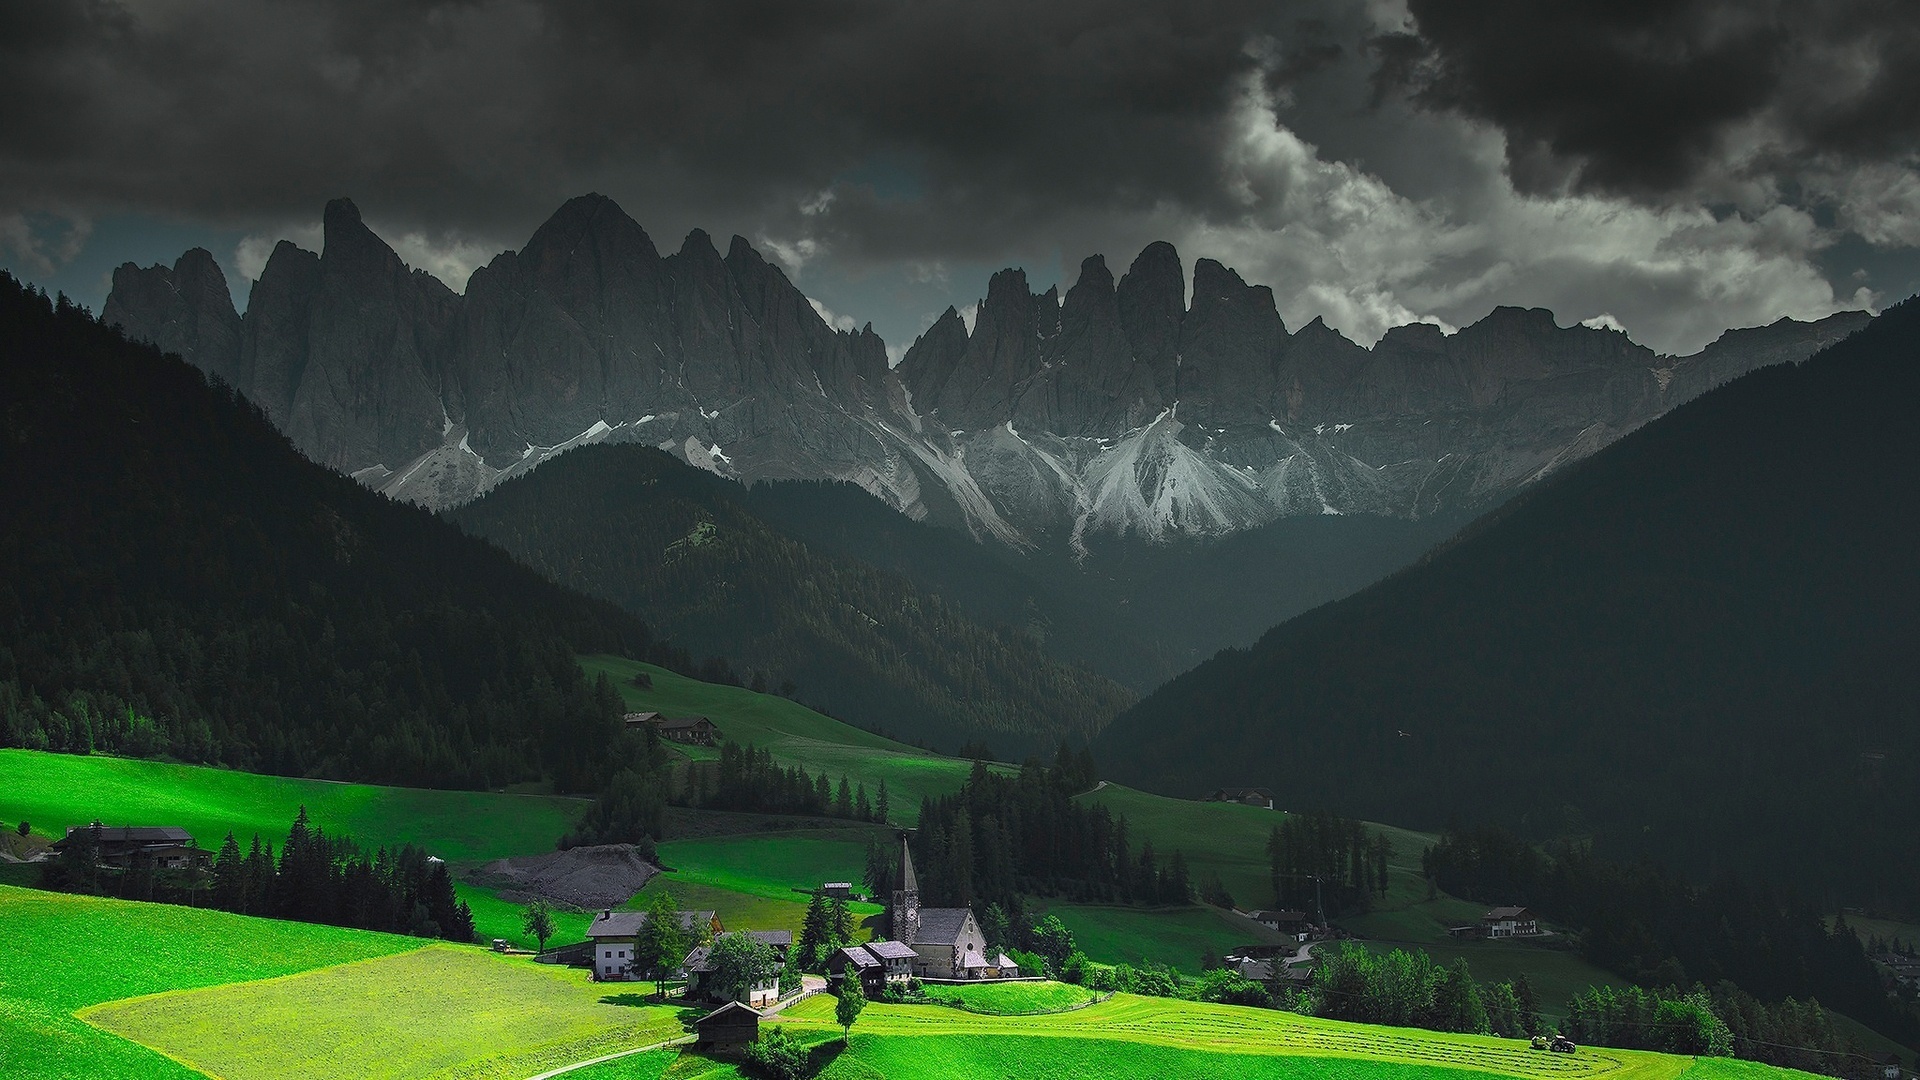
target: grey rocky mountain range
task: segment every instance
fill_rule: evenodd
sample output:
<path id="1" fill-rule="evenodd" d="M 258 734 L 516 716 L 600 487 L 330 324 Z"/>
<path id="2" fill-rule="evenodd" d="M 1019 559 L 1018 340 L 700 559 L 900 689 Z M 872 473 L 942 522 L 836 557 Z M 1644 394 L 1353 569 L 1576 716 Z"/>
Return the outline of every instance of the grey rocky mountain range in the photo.
<path id="1" fill-rule="evenodd" d="M 456 505 L 576 444 L 640 441 L 739 481 L 850 479 L 905 513 L 1017 546 L 1078 548 L 1102 534 L 1160 540 L 1227 533 L 1295 515 L 1363 513 L 1415 519 L 1492 503 L 1720 383 L 1764 364 L 1798 361 L 1866 324 L 1865 312 L 1730 332 L 1691 357 L 1660 356 L 1613 330 L 1557 326 L 1550 311 L 1501 308 L 1451 336 L 1428 324 L 1400 326 L 1367 350 L 1317 320 L 1290 332 L 1269 290 L 1206 258 L 1187 270 L 1170 244 L 1150 244 L 1117 280 L 1100 255 L 1086 259 L 1071 289 L 1034 294 L 1020 269 L 994 274 L 971 329 L 950 307 L 892 369 L 875 333 L 834 331 L 778 267 L 737 236 L 723 256 L 701 230 L 663 257 L 641 226 L 606 197 L 571 199 L 518 250 L 475 271 L 463 296 L 403 262 L 344 199 L 327 205 L 321 254 L 281 242 L 238 315 L 218 264 L 197 248 L 170 267 L 119 267 L 103 315 L 131 335 L 179 353 L 256 401 L 307 455 L 393 496 L 440 508 Z"/>

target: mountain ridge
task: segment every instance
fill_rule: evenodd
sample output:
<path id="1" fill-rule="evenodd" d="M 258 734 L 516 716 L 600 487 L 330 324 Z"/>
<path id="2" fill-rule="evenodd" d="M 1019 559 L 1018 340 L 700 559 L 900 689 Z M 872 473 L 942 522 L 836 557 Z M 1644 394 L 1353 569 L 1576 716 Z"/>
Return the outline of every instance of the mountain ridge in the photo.
<path id="1" fill-rule="evenodd" d="M 102 317 L 195 363 L 255 400 L 314 458 L 389 494 L 436 508 L 458 505 L 576 444 L 639 441 L 733 480 L 848 480 L 906 514 L 1016 547 L 1087 552 L 1090 536 L 1131 536 L 1153 541 L 1221 535 L 1292 516 L 1352 512 L 1411 518 L 1484 508 L 1708 388 L 1761 364 L 1798 360 L 1865 324 L 1865 312 L 1731 333 L 1693 357 L 1660 357 L 1616 331 L 1558 326 L 1546 310 L 1502 308 L 1451 336 L 1423 323 L 1394 329 L 1366 350 L 1316 320 L 1290 333 L 1267 288 L 1208 258 L 1193 263 L 1191 304 L 1180 254 L 1164 241 L 1146 246 L 1116 281 L 1103 256 L 1088 256 L 1072 286 L 1034 294 L 1018 267 L 994 273 L 971 330 L 951 307 L 890 367 L 877 334 L 830 328 L 784 272 L 736 235 L 724 254 L 698 229 L 669 256 L 612 200 L 593 194 L 568 201 L 517 251 L 504 252 L 474 272 L 462 296 L 402 262 L 344 198 L 327 204 L 319 255 L 282 242 L 238 316 L 213 258 L 197 248 L 171 267 L 120 266 Z"/>

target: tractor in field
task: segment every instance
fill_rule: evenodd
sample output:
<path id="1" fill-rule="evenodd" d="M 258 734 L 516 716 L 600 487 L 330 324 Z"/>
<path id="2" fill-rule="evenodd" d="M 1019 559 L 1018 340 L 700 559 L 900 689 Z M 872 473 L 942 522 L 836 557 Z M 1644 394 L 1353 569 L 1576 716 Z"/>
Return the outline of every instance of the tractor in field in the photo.
<path id="1" fill-rule="evenodd" d="M 1576 1044 L 1569 1038 L 1563 1035 L 1556 1035 L 1552 1040 L 1549 1046 L 1550 1052 L 1566 1053 L 1571 1054 L 1576 1051 Z"/>

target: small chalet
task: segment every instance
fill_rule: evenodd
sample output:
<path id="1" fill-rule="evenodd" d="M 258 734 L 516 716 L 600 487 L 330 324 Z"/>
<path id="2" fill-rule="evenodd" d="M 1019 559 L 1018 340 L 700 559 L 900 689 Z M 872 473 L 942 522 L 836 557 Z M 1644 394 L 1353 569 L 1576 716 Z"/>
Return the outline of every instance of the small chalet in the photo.
<path id="1" fill-rule="evenodd" d="M 737 1002 L 729 1002 L 695 1021 L 697 1050 L 721 1050 L 759 1041 L 759 1024 L 764 1015 L 753 1008 Z"/>
<path id="2" fill-rule="evenodd" d="M 821 894 L 830 899 L 852 899 L 853 888 L 852 882 L 824 882 L 820 888 Z"/>
<path id="3" fill-rule="evenodd" d="M 1311 931 L 1311 923 L 1306 913 L 1295 910 L 1259 910 L 1248 913 L 1248 917 L 1269 928 L 1297 938 Z"/>
<path id="4" fill-rule="evenodd" d="M 717 729 L 710 719 L 704 716 L 667 717 L 657 712 L 635 712 L 625 714 L 624 720 L 628 731 L 641 731 L 651 726 L 663 740 L 684 744 L 710 746 L 715 745 L 717 738 Z"/>
<path id="5" fill-rule="evenodd" d="M 50 846 L 55 853 L 63 853 L 83 833 L 90 833 L 99 853 L 99 865 L 123 868 L 149 866 L 159 869 L 181 869 L 208 863 L 209 855 L 199 849 L 192 835 L 179 827 L 107 827 L 96 821 L 88 825 L 67 827 L 66 835 Z"/>
<path id="6" fill-rule="evenodd" d="M 1275 807 L 1272 793 L 1264 789 L 1254 788 L 1230 788 L 1217 789 L 1207 797 L 1206 802 L 1229 802 L 1258 807 L 1271 810 Z"/>
<path id="7" fill-rule="evenodd" d="M 887 966 L 863 946 L 854 945 L 840 948 L 828 958 L 827 965 L 830 978 L 839 981 L 854 978 L 869 997 L 877 996 L 887 980 Z"/>
<path id="8" fill-rule="evenodd" d="M 641 929 L 649 918 L 648 912 L 618 912 L 607 909 L 597 915 L 588 927 L 587 935 L 592 952 L 591 966 L 594 978 L 603 981 L 624 981 L 641 978 L 644 974 L 633 970 L 634 949 Z M 682 929 L 691 932 L 706 931 L 700 936 L 707 937 L 723 932 L 721 921 L 714 911 L 689 911 L 680 913 Z"/>
<path id="9" fill-rule="evenodd" d="M 1535 916 L 1525 908 L 1508 906 L 1493 908 L 1481 918 L 1487 937 L 1492 939 L 1528 936 L 1536 936 L 1541 933 Z"/>

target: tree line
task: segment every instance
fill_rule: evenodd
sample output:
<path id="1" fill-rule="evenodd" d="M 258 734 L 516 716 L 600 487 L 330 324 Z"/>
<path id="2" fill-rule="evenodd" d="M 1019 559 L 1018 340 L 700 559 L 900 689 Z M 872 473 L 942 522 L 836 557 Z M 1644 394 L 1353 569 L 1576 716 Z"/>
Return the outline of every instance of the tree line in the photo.
<path id="1" fill-rule="evenodd" d="M 1324 810 L 1288 814 L 1271 832 L 1267 845 L 1275 906 L 1284 909 L 1296 909 L 1326 919 L 1367 911 L 1373 896 L 1386 893 L 1390 844 L 1384 834 L 1370 832 L 1360 823 Z"/>
<path id="2" fill-rule="evenodd" d="M 1193 885 L 1183 852 L 1158 853 L 1149 839 L 1134 848 L 1126 818 L 1099 804 L 1075 801 L 1090 785 L 1090 762 L 1063 746 L 1052 768 L 1030 758 L 1014 775 L 1000 774 L 977 760 L 959 791 L 949 796 L 922 799 L 918 829 L 910 841 L 923 905 L 1000 908 L 1012 926 L 1024 915 L 1026 897 L 1059 897 L 1073 900 L 1179 906 L 1193 902 Z M 877 896 L 889 896 L 898 872 L 890 851 L 876 847 L 869 860 L 866 880 Z"/>
<path id="3" fill-rule="evenodd" d="M 456 897 L 446 864 L 411 844 L 367 854 L 346 835 L 330 835 L 311 822 L 303 805 L 278 852 L 255 833 L 245 852 L 230 831 L 208 866 L 156 871 L 149 866 L 122 871 L 101 867 L 97 836 L 87 828 L 72 832 L 59 857 L 43 866 L 40 886 L 54 890 L 203 905 L 230 912 L 464 942 L 477 941 L 471 908 Z"/>
<path id="4" fill-rule="evenodd" d="M 1566 842 L 1539 849 L 1498 826 L 1447 831 L 1423 858 L 1429 879 L 1451 894 L 1492 904 L 1520 904 L 1578 930 L 1577 948 L 1588 961 L 1644 986 L 1714 986 L 1725 980 L 1764 1002 L 1814 998 L 1896 1039 L 1911 1041 L 1920 1034 L 1912 1015 L 1892 1002 L 1856 935 L 1843 924 L 1830 929 L 1815 907 L 1726 873 L 1705 885 L 1694 884 L 1650 862 L 1620 863 L 1596 855 L 1588 844 Z"/>

